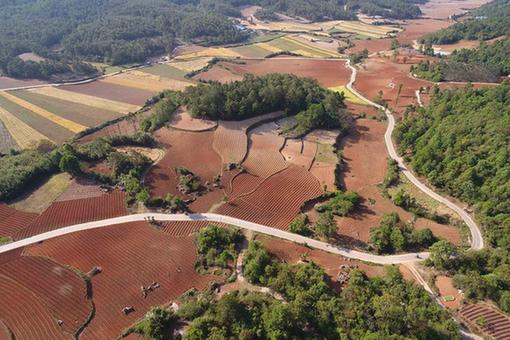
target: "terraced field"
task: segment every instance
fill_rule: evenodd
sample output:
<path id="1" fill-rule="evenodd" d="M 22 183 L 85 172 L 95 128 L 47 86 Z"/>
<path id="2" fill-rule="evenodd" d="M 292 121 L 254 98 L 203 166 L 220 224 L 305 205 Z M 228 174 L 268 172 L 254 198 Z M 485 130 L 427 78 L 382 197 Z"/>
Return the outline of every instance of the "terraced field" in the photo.
<path id="1" fill-rule="evenodd" d="M 479 329 L 484 335 L 491 337 L 496 340 L 503 339 L 510 339 L 510 318 L 490 305 L 483 303 L 479 303 L 477 304 L 469 304 L 462 308 L 459 314 L 463 320 L 465 320 L 472 327 Z"/>

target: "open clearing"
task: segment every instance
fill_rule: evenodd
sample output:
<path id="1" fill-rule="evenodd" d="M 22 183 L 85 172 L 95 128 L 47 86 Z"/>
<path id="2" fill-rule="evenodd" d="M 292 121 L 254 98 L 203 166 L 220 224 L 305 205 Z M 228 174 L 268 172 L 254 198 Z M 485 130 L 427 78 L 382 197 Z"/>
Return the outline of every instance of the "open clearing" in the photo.
<path id="1" fill-rule="evenodd" d="M 173 115 L 173 116 L 169 123 L 169 126 L 176 129 L 195 132 L 205 131 L 213 129 L 217 126 L 217 122 L 209 120 L 193 118 L 189 112 L 186 107 L 180 107 Z"/>
<path id="2" fill-rule="evenodd" d="M 171 90 L 182 90 L 188 86 L 193 85 L 193 84 L 187 81 L 165 78 L 147 73 L 131 71 L 100 80 L 100 82 L 130 87 L 153 92 L 160 92 L 166 89 Z"/>
<path id="3" fill-rule="evenodd" d="M 436 277 L 435 282 L 436 287 L 438 288 L 442 303 L 447 307 L 453 309 L 458 308 L 461 304 L 463 299 L 463 295 L 459 293 L 458 289 L 453 286 L 453 280 L 449 277 L 441 275 Z"/>

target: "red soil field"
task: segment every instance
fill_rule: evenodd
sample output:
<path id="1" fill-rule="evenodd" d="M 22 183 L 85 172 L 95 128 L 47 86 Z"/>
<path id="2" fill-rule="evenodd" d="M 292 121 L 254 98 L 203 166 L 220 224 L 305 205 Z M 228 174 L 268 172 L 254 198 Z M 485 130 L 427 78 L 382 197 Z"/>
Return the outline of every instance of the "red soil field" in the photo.
<path id="1" fill-rule="evenodd" d="M 351 41 L 356 45 L 348 50 L 349 53 L 355 53 L 363 51 L 366 48 L 369 52 L 369 54 L 376 53 L 382 51 L 389 50 L 391 45 L 391 39 L 387 38 L 382 39 L 377 39 L 365 40 L 355 39 Z"/>
<path id="2" fill-rule="evenodd" d="M 6 205 L 7 204 L 0 203 L 0 237 L 11 237 L 15 234 L 19 232 L 23 229 L 29 226 L 38 216 L 38 214 L 19 211 Z"/>
<path id="3" fill-rule="evenodd" d="M 404 27 L 404 31 L 398 34 L 398 41 L 402 44 L 413 44 L 413 41 L 417 40 L 422 37 L 428 34 L 439 30 L 447 27 L 453 24 L 453 21 L 438 20 L 430 19 L 415 19 L 411 20 L 406 20 Z"/>
<path id="4" fill-rule="evenodd" d="M 112 172 L 111 168 L 109 166 L 107 160 L 102 161 L 90 163 L 81 170 L 87 173 L 92 173 L 92 172 L 100 174 L 106 176 L 111 176 Z"/>
<path id="5" fill-rule="evenodd" d="M 248 173 L 262 178 L 265 178 L 285 169 L 288 166 L 279 150 L 284 146 L 285 139 L 278 135 L 278 126 L 276 123 L 272 122 L 260 126 L 250 131 L 249 135 L 249 142 L 250 146 L 246 160 L 242 164 Z"/>
<path id="6" fill-rule="evenodd" d="M 188 237 L 205 227 L 212 224 L 217 226 L 228 227 L 224 224 L 205 221 L 174 221 L 168 222 L 162 222 L 161 231 L 173 237 Z"/>
<path id="7" fill-rule="evenodd" d="M 388 102 L 391 108 L 396 110 L 397 113 L 403 111 L 409 105 L 416 103 L 415 91 L 421 87 L 431 86 L 431 82 L 414 79 L 409 76 L 409 66 L 394 64 L 391 60 L 383 58 L 374 58 L 366 61 L 359 72 L 354 87 L 369 99 L 375 99 L 378 95 L 379 91 L 383 91 L 383 99 Z M 400 85 L 402 86 L 399 99 L 397 104 L 398 90 Z"/>
<path id="8" fill-rule="evenodd" d="M 339 238 L 344 243 L 350 243 L 355 246 L 364 246 L 368 242 L 371 228 L 378 226 L 383 213 L 397 212 L 403 221 L 408 221 L 412 220 L 412 214 L 393 204 L 390 199 L 383 197 L 377 185 L 383 181 L 387 167 L 387 153 L 383 138 L 386 128 L 385 124 L 371 119 L 358 119 L 355 128 L 342 142 L 343 154 L 346 165 L 341 185 L 344 190 L 355 191 L 363 198 L 360 208 L 351 216 L 339 218 L 337 220 Z M 416 224 L 416 229 L 429 228 L 438 236 L 442 237 L 456 244 L 461 244 L 459 230 L 451 226 L 437 224 L 431 221 L 419 219 Z"/>
<path id="9" fill-rule="evenodd" d="M 338 273 L 342 271 L 340 267 L 341 265 L 356 266 L 370 277 L 382 276 L 384 273 L 384 267 L 382 266 L 371 265 L 355 260 L 350 259 L 318 250 L 308 248 L 302 245 L 291 242 L 273 238 L 263 235 L 257 235 L 256 240 L 261 241 L 268 251 L 283 261 L 290 264 L 294 264 L 302 261 L 301 255 L 306 253 L 308 260 L 313 262 L 321 266 L 332 281 L 336 281 Z"/>
<path id="10" fill-rule="evenodd" d="M 83 272 L 88 272 L 95 267 L 101 267 L 102 271 L 91 278 L 93 299 L 96 310 L 95 315 L 82 334 L 82 339 L 112 339 L 145 314 L 152 306 L 170 303 L 191 288 L 203 289 L 211 281 L 220 279 L 214 276 L 198 275 L 193 268 L 197 257 L 194 241 L 191 237 L 173 237 L 152 227 L 143 221 L 70 234 L 30 247 L 26 252 L 32 255 L 46 256 L 54 259 L 59 263 L 70 265 Z M 140 287 L 149 285 L 153 282 L 158 282 L 161 286 L 150 293 L 144 299 Z M 122 308 L 133 305 L 134 311 L 128 315 L 122 314 Z"/>
<path id="11" fill-rule="evenodd" d="M 226 83 L 234 81 L 240 80 L 244 77 L 242 75 L 234 73 L 225 68 L 221 66 L 216 65 L 211 68 L 205 72 L 200 73 L 193 77 L 194 80 L 209 81 L 217 81 L 222 83 Z"/>
<path id="12" fill-rule="evenodd" d="M 486 3 L 490 0 L 432 0 L 420 6 L 420 8 L 426 17 L 441 19 L 448 19 L 449 16 L 456 14 L 461 14 L 466 10 L 479 7 Z"/>
<path id="13" fill-rule="evenodd" d="M 125 204 L 125 193 L 117 191 L 102 195 L 101 197 L 97 197 L 57 202 L 52 203 L 50 207 L 34 220 L 32 224 L 14 235 L 14 238 L 18 240 L 62 227 L 82 223 L 111 218 L 128 214 Z"/>
<path id="14" fill-rule="evenodd" d="M 49 259 L 41 257 L 23 256 L 0 266 L 0 276 L 7 277 L 24 287 L 29 292 L 29 296 L 35 296 L 41 301 L 52 316 L 55 324 L 57 320 L 61 320 L 65 323 L 58 327 L 64 332 L 68 334 L 74 334 L 87 320 L 92 310 L 92 304 L 87 298 L 87 288 L 84 280 L 71 270 L 54 262 Z M 16 292 L 10 292 L 8 293 L 17 296 Z"/>
<path id="15" fill-rule="evenodd" d="M 325 185 L 327 190 L 335 190 L 335 172 L 337 161 L 336 155 L 332 155 L 331 159 L 321 158 L 321 151 L 318 146 L 316 156 L 311 166 L 310 171 L 318 180 L 323 188 Z M 315 144 L 334 145 L 340 131 L 315 130 L 305 137 L 305 141 L 315 143 Z"/>
<path id="16" fill-rule="evenodd" d="M 313 199 L 322 194 L 322 190 L 318 180 L 302 167 L 290 164 L 288 168 L 268 178 L 258 186 L 256 190 L 243 196 L 241 196 L 221 205 L 216 211 L 218 213 L 286 230 L 291 221 L 300 213 L 300 210 L 306 201 Z"/>
<path id="17" fill-rule="evenodd" d="M 408 267 L 402 264 L 400 265 L 399 266 L 399 270 L 405 280 L 413 282 L 419 284 L 419 283 L 414 275 L 409 269 Z"/>
<path id="18" fill-rule="evenodd" d="M 239 64 L 235 63 L 223 62 L 220 65 L 235 74 L 244 74 L 249 73 L 257 75 L 264 75 L 272 73 L 288 73 L 303 77 L 310 77 L 316 79 L 322 86 L 329 87 L 348 84 L 351 72 L 346 66 L 345 60 L 328 60 L 306 59 L 275 58 L 277 59 L 257 60 L 244 60 L 245 64 Z M 203 76 L 209 76 L 207 71 Z"/>
<path id="19" fill-rule="evenodd" d="M 23 340 L 32 340 L 34 339 L 43 340 L 72 339 L 72 336 L 64 334 L 53 317 L 47 309 L 42 300 L 34 295 L 22 285 L 4 275 L 0 275 L 0 290 L 2 293 L 2 303 L 0 303 L 0 317 L 2 321 L 12 334 L 16 335 L 16 339 Z M 4 292 L 15 292 L 15 294 L 9 294 Z"/>
<path id="20" fill-rule="evenodd" d="M 510 318 L 495 308 L 485 303 L 479 303 L 477 304 L 469 304 L 463 307 L 459 313 L 460 317 L 472 326 L 472 327 L 480 329 L 484 334 L 496 339 L 510 339 Z M 486 323 L 484 326 L 478 326 L 477 321 L 481 319 L 485 319 Z"/>
<path id="21" fill-rule="evenodd" d="M 72 182 L 67 188 L 55 201 L 57 202 L 62 201 L 66 201 L 80 199 L 99 197 L 104 194 L 99 185 L 94 181 L 81 178 L 75 178 Z"/>
<path id="22" fill-rule="evenodd" d="M 220 156 L 213 150 L 214 131 L 198 132 L 193 132 L 162 129 L 156 132 L 156 139 L 163 145 L 166 150 L 165 156 L 155 165 L 150 169 L 146 177 L 145 182 L 152 195 L 163 197 L 168 193 L 177 194 L 184 197 L 177 189 L 178 180 L 176 172 L 176 168 L 182 167 L 186 168 L 201 178 L 202 184 L 206 182 L 213 183 L 213 178 L 222 172 L 222 164 Z M 189 207 L 193 211 L 202 212 L 207 211 L 215 204 L 220 202 L 223 196 L 221 189 L 214 189 L 214 191 L 198 197 L 196 201 Z"/>
<path id="23" fill-rule="evenodd" d="M 143 106 L 147 99 L 151 98 L 158 93 L 120 85 L 107 83 L 99 81 L 95 81 L 87 84 L 63 86 L 60 89 L 107 99 L 130 104 Z"/>
<path id="24" fill-rule="evenodd" d="M 221 157 L 224 164 L 229 163 L 241 163 L 244 159 L 248 150 L 248 140 L 247 131 L 255 124 L 268 120 L 272 120 L 282 115 L 282 112 L 274 112 L 260 116 L 239 121 L 220 121 L 214 135 L 213 148 Z"/>
<path id="25" fill-rule="evenodd" d="M 446 276 L 436 276 L 435 284 L 439 291 L 441 297 L 442 302 L 446 307 L 454 309 L 460 306 L 463 299 L 463 296 L 459 293 L 457 288 L 454 287 L 453 282 L 451 278 Z M 452 301 L 446 301 L 444 298 L 448 296 L 452 296 L 456 299 Z"/>
<path id="26" fill-rule="evenodd" d="M 295 164 L 301 166 L 307 170 L 311 170 L 310 169 L 314 160 L 317 147 L 316 143 L 305 140 L 297 139 L 287 139 L 285 143 L 284 147 L 281 152 L 287 162 Z"/>
<path id="27" fill-rule="evenodd" d="M 24 86 L 39 85 L 47 83 L 39 80 L 20 80 L 8 77 L 0 76 L 0 90 L 9 88 L 22 87 Z"/>

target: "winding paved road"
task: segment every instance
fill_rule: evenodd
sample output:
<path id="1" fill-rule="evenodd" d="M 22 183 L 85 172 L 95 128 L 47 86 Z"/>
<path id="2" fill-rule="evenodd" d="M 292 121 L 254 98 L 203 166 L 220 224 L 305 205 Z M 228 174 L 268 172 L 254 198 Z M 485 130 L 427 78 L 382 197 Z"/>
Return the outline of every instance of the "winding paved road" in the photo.
<path id="1" fill-rule="evenodd" d="M 14 242 L 8 244 L 0 247 L 0 254 L 11 250 L 30 245 L 56 237 L 76 232 L 126 223 L 147 220 L 154 217 L 157 221 L 205 221 L 228 224 L 241 228 L 291 241 L 296 243 L 305 244 L 310 247 L 346 257 L 379 264 L 394 264 L 415 262 L 428 257 L 428 253 L 416 253 L 382 256 L 362 252 L 330 244 L 278 229 L 247 221 L 227 216 L 212 213 L 196 214 L 169 214 L 146 213 L 142 214 L 136 214 L 119 217 L 69 226 L 47 232 Z"/>
<path id="2" fill-rule="evenodd" d="M 449 200 L 441 196 L 424 184 L 408 169 L 403 160 L 397 153 L 393 143 L 392 136 L 395 125 L 395 119 L 390 110 L 368 99 L 358 92 L 353 86 L 356 80 L 357 73 L 357 69 L 351 65 L 348 60 L 347 65 L 352 71 L 350 81 L 346 87 L 358 97 L 367 103 L 379 109 L 384 111 L 388 119 L 388 126 L 385 135 L 385 143 L 389 154 L 391 158 L 398 162 L 398 164 L 402 172 L 409 180 L 411 182 L 423 192 L 435 200 L 445 205 L 456 212 L 463 220 L 469 228 L 471 235 L 471 249 L 476 250 L 481 250 L 484 246 L 484 241 L 480 229 L 469 214 L 465 210 Z"/>

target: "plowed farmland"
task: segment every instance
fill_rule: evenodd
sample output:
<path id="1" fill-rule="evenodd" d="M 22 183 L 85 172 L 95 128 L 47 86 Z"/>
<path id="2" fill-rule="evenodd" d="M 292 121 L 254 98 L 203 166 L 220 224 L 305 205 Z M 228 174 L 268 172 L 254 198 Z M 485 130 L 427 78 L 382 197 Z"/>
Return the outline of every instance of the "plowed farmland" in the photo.
<path id="1" fill-rule="evenodd" d="M 9 278 L 25 288 L 32 295 L 36 297 L 41 301 L 53 318 L 54 324 L 58 320 L 62 320 L 63 324 L 59 327 L 65 334 L 74 334 L 87 320 L 92 311 L 92 304 L 87 298 L 87 291 L 85 282 L 80 276 L 69 269 L 43 257 L 23 256 L 0 266 L 0 275 Z M 17 295 L 16 291 L 10 294 Z"/>
<path id="2" fill-rule="evenodd" d="M 150 74 L 143 74 L 142 72 L 136 73 L 130 72 L 128 73 L 124 73 L 106 78 L 100 81 L 105 83 L 131 87 L 147 91 L 153 91 L 160 92 L 166 89 L 173 90 L 182 90 L 186 87 L 193 84 L 187 81 L 170 79 L 152 75 Z"/>
<path id="3" fill-rule="evenodd" d="M 264 180 L 254 191 L 241 196 L 222 204 L 216 211 L 218 213 L 286 230 L 289 224 L 296 216 L 305 202 L 314 198 L 322 194 L 322 190 L 318 181 L 306 170 L 302 167 L 291 164 L 288 168 Z"/>
<path id="4" fill-rule="evenodd" d="M 335 150 L 334 145 L 340 132 L 338 131 L 315 130 L 305 137 L 305 142 L 314 143 L 317 145 L 316 153 L 312 164 L 309 171 L 317 178 L 321 185 L 330 191 L 335 190 L 336 186 L 335 170 L 337 166 L 338 160 Z"/>
<path id="5" fill-rule="evenodd" d="M 220 121 L 214 135 L 213 147 L 216 152 L 221 156 L 223 163 L 241 163 L 244 159 L 248 150 L 248 138 L 247 133 L 251 126 L 266 120 L 270 120 L 282 115 L 280 112 L 276 112 L 240 121 Z"/>
<path id="6" fill-rule="evenodd" d="M 76 178 L 67 188 L 55 201 L 66 201 L 80 199 L 99 197 L 103 195 L 104 193 L 99 186 L 95 181 L 78 178 Z"/>
<path id="7" fill-rule="evenodd" d="M 364 63 L 364 67 L 359 72 L 354 87 L 369 99 L 377 98 L 379 91 L 382 91 L 384 101 L 388 102 L 389 106 L 397 112 L 402 112 L 408 105 L 416 103 L 415 91 L 422 87 L 432 86 L 430 82 L 410 78 L 408 74 L 409 66 L 405 68 L 394 63 L 391 60 L 383 58 L 374 58 L 369 60 Z"/>
<path id="8" fill-rule="evenodd" d="M 55 202 L 50 207 L 34 220 L 32 224 L 14 235 L 14 239 L 21 239 L 52 230 L 65 226 L 120 216 L 127 214 L 127 210 L 125 206 L 125 194 L 122 192 L 115 191 L 98 197 Z"/>
<path id="9" fill-rule="evenodd" d="M 106 83 L 99 81 L 95 81 L 87 84 L 64 86 L 59 88 L 68 91 L 83 94 L 99 98 L 118 101 L 134 105 L 140 106 L 144 104 L 146 100 L 157 94 L 157 91 L 148 91 L 120 85 Z"/>
<path id="10" fill-rule="evenodd" d="M 175 112 L 171 121 L 169 125 L 173 128 L 181 130 L 196 132 L 211 130 L 215 128 L 217 124 L 216 122 L 210 120 L 200 119 L 193 118 L 188 111 L 186 107 L 181 107 Z"/>
<path id="11" fill-rule="evenodd" d="M 317 144 L 306 140 L 296 139 L 287 139 L 285 143 L 284 147 L 281 152 L 287 162 L 297 165 L 301 166 L 306 169 L 309 170 L 311 167 L 315 157 L 317 148 Z"/>
<path id="12" fill-rule="evenodd" d="M 19 146 L 9 130 L 6 126 L 3 121 L 3 115 L 1 109 L 0 110 L 0 153 L 4 154 L 8 153 L 11 149 L 14 150 L 18 150 Z"/>
<path id="13" fill-rule="evenodd" d="M 3 322 L 12 334 L 16 335 L 16 339 L 25 340 L 39 339 L 43 340 L 72 339 L 72 335 L 64 335 L 56 321 L 46 307 L 43 302 L 22 285 L 11 279 L 0 274 L 0 290 L 2 293 L 2 302 L 0 305 L 0 316 Z"/>
<path id="14" fill-rule="evenodd" d="M 201 178 L 201 183 L 205 184 L 206 182 L 213 183 L 213 178 L 222 173 L 222 162 L 220 156 L 216 153 L 212 147 L 214 138 L 214 131 L 198 132 L 192 132 L 175 130 L 161 129 L 156 134 L 157 141 L 162 144 L 166 150 L 165 156 L 156 164 L 150 169 L 146 177 L 145 182 L 152 195 L 163 197 L 168 193 L 177 194 L 186 198 L 191 198 L 180 193 L 177 188 L 178 180 L 176 169 L 183 167 L 191 171 Z M 197 197 L 196 201 L 190 207 L 192 210 L 201 212 L 208 211 L 210 207 L 221 201 L 223 195 L 220 189 L 211 187 L 212 192 Z"/>
<path id="15" fill-rule="evenodd" d="M 33 213 L 28 213 L 16 210 L 3 203 L 0 203 L 0 237 L 11 237 L 15 234 L 27 227 L 36 219 L 38 215 Z"/>
<path id="16" fill-rule="evenodd" d="M 148 311 L 151 306 L 165 304 L 170 302 L 191 288 L 203 289 L 210 282 L 218 278 L 196 274 L 194 267 L 197 253 L 192 237 L 175 237 L 155 229 L 144 222 L 138 222 L 75 233 L 47 241 L 42 244 L 31 246 L 25 253 L 32 255 L 46 256 L 54 259 L 59 263 L 73 266 L 83 272 L 88 272 L 95 267 L 101 267 L 101 272 L 91 278 L 95 315 L 80 337 L 86 339 L 114 338 Z M 153 282 L 158 282 L 161 286 L 148 293 L 146 298 L 143 297 L 140 287 L 149 285 Z M 121 311 L 125 306 L 133 306 L 134 311 L 125 316 Z"/>
<path id="17" fill-rule="evenodd" d="M 477 304 L 469 304 L 462 308 L 459 314 L 461 318 L 467 322 L 472 327 L 479 330 L 486 335 L 491 337 L 496 340 L 501 339 L 510 339 L 510 318 L 490 305 L 483 303 L 479 303 Z"/>
<path id="18" fill-rule="evenodd" d="M 224 62 L 208 71 L 202 74 L 209 79 L 213 79 L 207 74 L 212 71 L 217 67 L 222 67 L 230 71 L 234 74 L 244 74 L 249 73 L 257 75 L 265 75 L 271 73 L 287 73 L 294 74 L 301 77 L 310 77 L 316 79 L 322 86 L 329 87 L 348 84 L 351 72 L 346 66 L 345 60 L 319 60 L 299 58 L 276 58 L 264 60 L 247 60 L 242 64 L 238 63 Z"/>
<path id="19" fill-rule="evenodd" d="M 246 160 L 242 163 L 243 167 L 251 174 L 262 178 L 266 178 L 284 169 L 288 166 L 279 150 L 283 147 L 285 141 L 283 137 L 279 136 L 277 132 L 278 126 L 274 123 L 267 123 L 250 131 L 249 135 L 249 148 Z"/>

